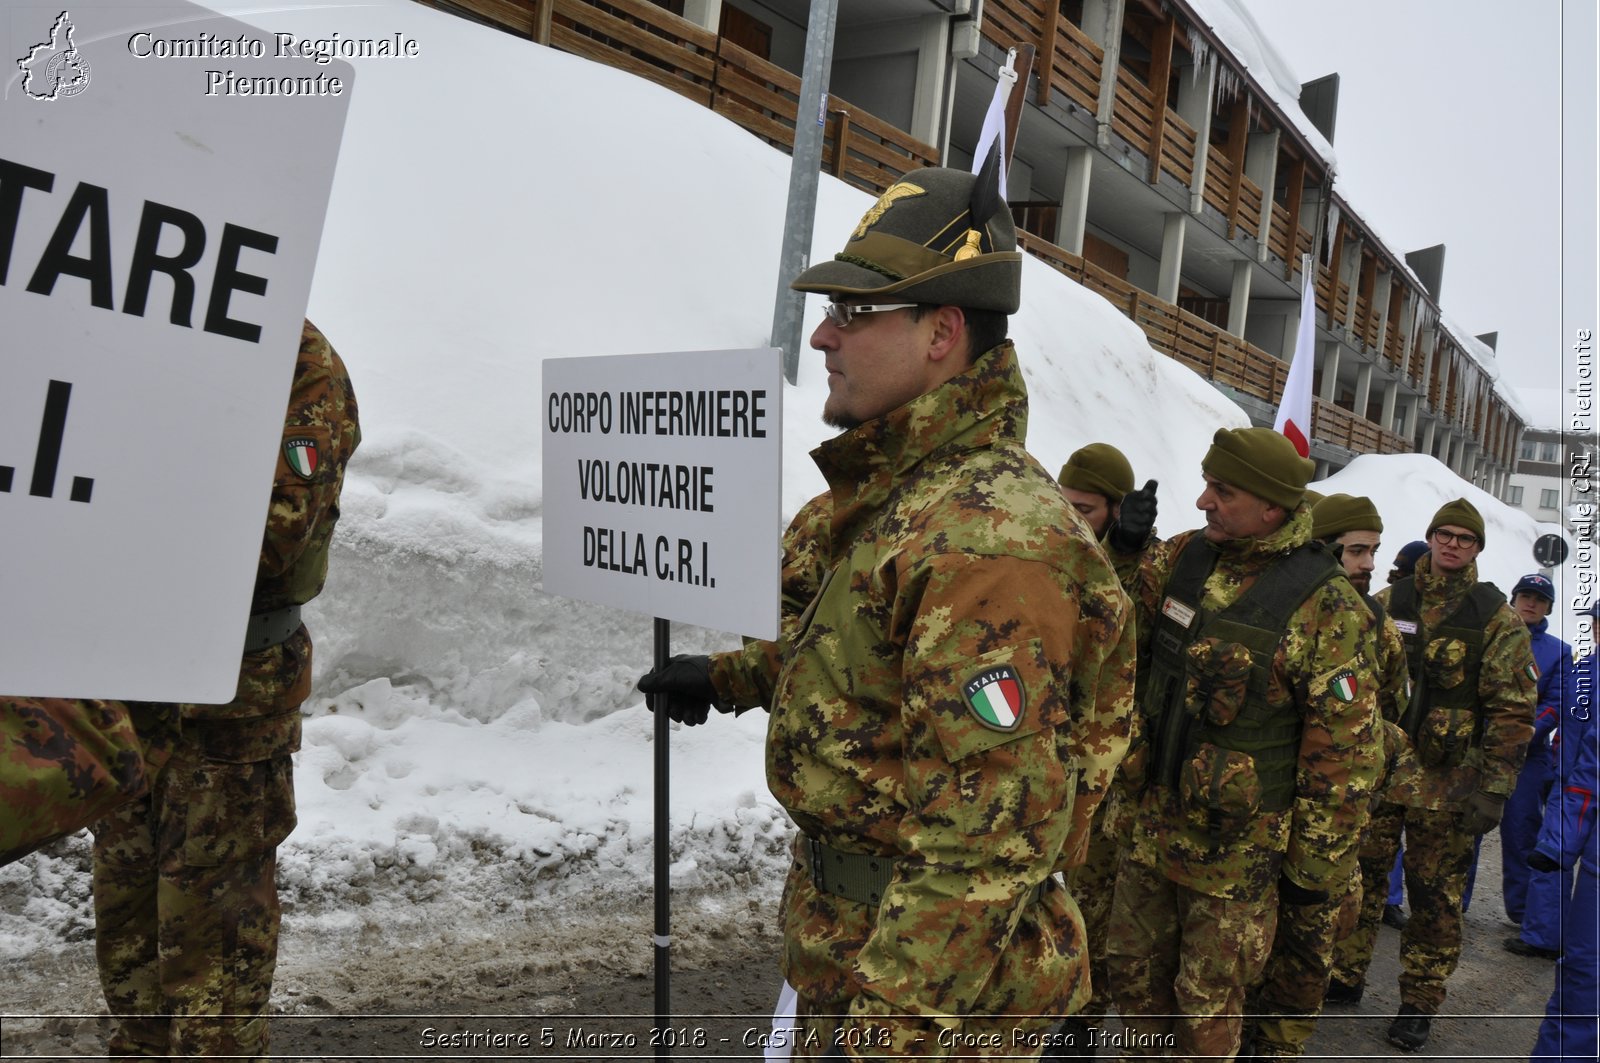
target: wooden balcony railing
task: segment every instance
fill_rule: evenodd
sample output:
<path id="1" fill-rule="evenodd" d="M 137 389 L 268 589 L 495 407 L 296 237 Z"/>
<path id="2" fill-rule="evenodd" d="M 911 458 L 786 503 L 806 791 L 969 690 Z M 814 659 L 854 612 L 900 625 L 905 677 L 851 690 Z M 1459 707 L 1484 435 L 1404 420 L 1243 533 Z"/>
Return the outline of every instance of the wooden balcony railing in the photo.
<path id="1" fill-rule="evenodd" d="M 1172 175 L 1186 188 L 1192 186 L 1197 146 L 1197 135 L 1193 127 L 1169 109 L 1164 116 L 1165 133 L 1161 142 L 1161 168 Z"/>
<path id="2" fill-rule="evenodd" d="M 1153 348 L 1185 364 L 1207 378 L 1269 403 L 1280 402 L 1289 371 L 1286 363 L 1192 313 L 1171 305 L 1073 254 L 1033 234 L 1023 236 L 1024 249 L 1106 299 L 1142 328 Z M 1409 441 L 1345 410 L 1318 400 L 1313 416 L 1313 437 L 1363 452 L 1400 453 L 1412 450 Z"/>
<path id="3" fill-rule="evenodd" d="M 1150 89 L 1126 68 L 1119 66 L 1116 76 L 1115 102 L 1111 122 L 1112 130 L 1135 148 L 1148 153 L 1153 140 L 1153 125 L 1154 96 Z"/>
<path id="4" fill-rule="evenodd" d="M 542 43 L 646 78 L 716 110 L 771 143 L 792 152 L 801 78 L 647 0 L 449 0 L 447 7 L 461 8 Z M 822 168 L 866 190 L 879 194 L 912 168 L 939 165 L 939 150 L 840 98 L 830 96 Z"/>
<path id="5" fill-rule="evenodd" d="M 1021 44 L 1033 44 L 1037 50 L 1035 72 L 1038 77 L 1038 93 L 1035 102 L 1041 105 L 1049 103 L 1054 90 L 1059 90 L 1069 101 L 1093 115 L 1097 110 L 1104 58 L 1104 49 L 1059 13 L 1059 0 L 1006 0 L 984 7 L 981 35 L 1002 50 Z"/>

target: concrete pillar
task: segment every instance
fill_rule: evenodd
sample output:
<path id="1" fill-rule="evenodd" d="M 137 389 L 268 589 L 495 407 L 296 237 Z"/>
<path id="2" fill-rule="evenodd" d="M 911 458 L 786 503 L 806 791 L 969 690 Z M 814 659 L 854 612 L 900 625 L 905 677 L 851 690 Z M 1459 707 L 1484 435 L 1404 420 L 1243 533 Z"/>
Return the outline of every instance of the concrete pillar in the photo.
<path id="1" fill-rule="evenodd" d="M 1062 192 L 1062 205 L 1058 217 L 1056 244 L 1074 255 L 1082 256 L 1088 211 L 1088 201 L 1092 169 L 1092 149 L 1087 147 L 1069 147 L 1067 151 L 1065 180 Z"/>
<path id="2" fill-rule="evenodd" d="M 1431 410 L 1432 404 L 1426 400 L 1430 389 L 1430 383 L 1437 343 L 1436 334 L 1431 330 L 1420 336 L 1418 342 L 1422 344 L 1423 352 L 1423 361 L 1419 387 L 1426 403 Z"/>
<path id="3" fill-rule="evenodd" d="M 1370 400 L 1373 365 L 1369 362 L 1365 362 L 1358 367 L 1356 377 L 1356 386 L 1353 410 L 1356 416 L 1365 419 Z"/>
<path id="4" fill-rule="evenodd" d="M 1211 128 L 1210 118 L 1216 89 L 1218 59 L 1215 52 L 1211 52 L 1204 66 L 1196 65 L 1190 69 L 1189 75 L 1180 75 L 1176 114 L 1196 131 L 1196 147 L 1190 187 L 1190 213 L 1198 215 L 1202 212 Z"/>
<path id="5" fill-rule="evenodd" d="M 1097 104 L 1097 147 L 1107 151 L 1111 144 L 1111 123 L 1115 100 L 1116 72 L 1119 66 L 1125 6 L 1125 0 L 1094 0 L 1096 11 L 1091 12 L 1089 3 L 1085 4 L 1084 16 L 1086 25 L 1096 27 L 1088 31 L 1103 48 L 1101 84 Z"/>
<path id="6" fill-rule="evenodd" d="M 1383 391 L 1382 408 L 1380 416 L 1384 430 L 1392 432 L 1397 431 L 1395 422 L 1399 385 L 1398 381 L 1391 381 L 1385 385 Z"/>
<path id="7" fill-rule="evenodd" d="M 1401 433 L 1409 440 L 1415 441 L 1421 409 L 1422 401 L 1420 397 L 1412 397 L 1407 404 L 1405 414 L 1405 423 Z"/>
<path id="8" fill-rule="evenodd" d="M 943 131 L 945 102 L 948 95 L 948 82 L 954 82 L 953 67 L 949 59 L 951 20 L 941 16 L 926 16 L 918 19 L 917 52 L 917 69 L 910 134 L 927 143 L 937 143 Z M 1026 91 L 1026 86 L 1019 86 L 1013 91 Z"/>
<path id="9" fill-rule="evenodd" d="M 1381 358 L 1386 337 L 1393 278 L 1392 272 L 1384 271 L 1378 275 L 1373 296 L 1374 305 L 1377 311 L 1377 323 L 1378 348 L 1373 352 L 1375 358 Z"/>
<path id="10" fill-rule="evenodd" d="M 1157 297 L 1174 305 L 1178 300 L 1187 223 L 1187 215 L 1173 212 L 1164 214 L 1162 248 L 1159 270 Z"/>
<path id="11" fill-rule="evenodd" d="M 1418 453 L 1425 455 L 1431 455 L 1433 451 L 1437 426 L 1437 420 L 1430 415 L 1424 422 Z"/>
<path id="12" fill-rule="evenodd" d="M 1354 330 L 1357 313 L 1357 296 L 1362 265 L 1362 251 L 1365 243 L 1359 236 L 1347 241 L 1341 264 L 1342 281 L 1346 285 L 1348 292 L 1346 311 L 1342 324 L 1347 332 Z"/>
<path id="13" fill-rule="evenodd" d="M 1257 250 L 1257 261 L 1265 262 L 1269 252 L 1270 224 L 1278 159 L 1279 131 L 1275 130 L 1268 133 L 1251 133 L 1248 140 L 1245 157 L 1245 173 L 1262 191 L 1262 206 L 1258 226 L 1259 236 Z"/>
<path id="14" fill-rule="evenodd" d="M 1231 288 L 1227 331 L 1240 338 L 1244 336 L 1248 318 L 1248 309 L 1253 273 L 1252 263 L 1242 260 L 1234 263 Z"/>
<path id="15" fill-rule="evenodd" d="M 1325 479 L 1330 475 L 1330 463 L 1325 459 L 1316 459 L 1315 462 L 1313 481 L 1319 481 Z"/>
<path id="16" fill-rule="evenodd" d="M 1330 342 L 1323 345 L 1321 364 L 1322 372 L 1320 397 L 1325 401 L 1332 403 L 1336 402 L 1339 396 L 1338 381 L 1338 372 L 1340 367 L 1341 349 L 1339 344 Z"/>
<path id="17" fill-rule="evenodd" d="M 714 33 L 719 31 L 722 0 L 684 0 L 683 18 L 698 26 Z"/>

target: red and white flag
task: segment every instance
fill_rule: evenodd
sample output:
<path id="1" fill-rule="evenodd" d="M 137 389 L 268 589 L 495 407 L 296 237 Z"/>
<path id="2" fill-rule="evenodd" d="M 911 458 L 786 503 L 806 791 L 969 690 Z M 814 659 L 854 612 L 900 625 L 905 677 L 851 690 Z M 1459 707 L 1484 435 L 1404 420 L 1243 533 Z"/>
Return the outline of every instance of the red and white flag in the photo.
<path id="1" fill-rule="evenodd" d="M 1291 440 L 1300 456 L 1308 458 L 1312 412 L 1312 384 L 1315 356 L 1315 316 L 1316 310 L 1314 280 L 1309 256 L 1303 256 L 1302 267 L 1303 286 L 1302 305 L 1295 346 L 1285 387 L 1273 428 Z"/>

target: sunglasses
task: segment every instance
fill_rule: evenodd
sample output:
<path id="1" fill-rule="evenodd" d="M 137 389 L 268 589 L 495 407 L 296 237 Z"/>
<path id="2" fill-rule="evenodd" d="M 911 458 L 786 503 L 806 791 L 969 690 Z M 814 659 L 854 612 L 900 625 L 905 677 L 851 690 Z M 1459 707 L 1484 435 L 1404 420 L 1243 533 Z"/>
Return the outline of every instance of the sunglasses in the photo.
<path id="1" fill-rule="evenodd" d="M 878 313 L 911 308 L 920 304 L 913 303 L 865 304 L 854 304 L 839 302 L 828 302 L 823 304 L 824 313 L 833 324 L 840 328 L 846 328 L 857 314 Z"/>
<path id="2" fill-rule="evenodd" d="M 1433 537 L 1442 545 L 1448 546 L 1454 544 L 1469 549 L 1479 543 L 1479 537 L 1471 533 L 1455 533 L 1440 529 L 1433 532 Z"/>

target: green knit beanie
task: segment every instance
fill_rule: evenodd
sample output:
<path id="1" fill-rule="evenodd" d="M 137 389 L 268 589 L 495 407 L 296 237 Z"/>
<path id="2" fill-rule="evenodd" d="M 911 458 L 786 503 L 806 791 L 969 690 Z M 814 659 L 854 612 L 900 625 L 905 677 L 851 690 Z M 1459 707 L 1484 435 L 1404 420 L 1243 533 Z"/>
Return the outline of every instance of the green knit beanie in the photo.
<path id="1" fill-rule="evenodd" d="M 1337 493 L 1324 497 L 1312 507 L 1312 537 L 1316 539 L 1331 538 L 1350 531 L 1383 532 L 1383 524 L 1375 507 L 1368 497 Z"/>
<path id="2" fill-rule="evenodd" d="M 1293 443 L 1284 435 L 1271 429 L 1251 427 L 1239 429 L 1219 429 L 1214 436 L 1212 445 L 1202 461 L 1202 470 L 1216 479 L 1250 493 L 1287 510 L 1293 510 L 1301 501 L 1315 469 L 1314 462 L 1298 454 Z"/>
<path id="3" fill-rule="evenodd" d="M 1467 529 L 1477 535 L 1480 547 L 1486 545 L 1485 529 L 1483 519 L 1478 510 L 1464 498 L 1458 498 L 1440 508 L 1429 523 L 1426 534 L 1429 539 L 1441 525 L 1451 525 Z"/>
<path id="4" fill-rule="evenodd" d="M 1104 495 L 1111 503 L 1119 503 L 1123 497 L 1134 489 L 1134 479 L 1131 465 L 1120 450 L 1106 443 L 1092 443 L 1072 453 L 1060 472 L 1058 479 L 1060 486 Z"/>

